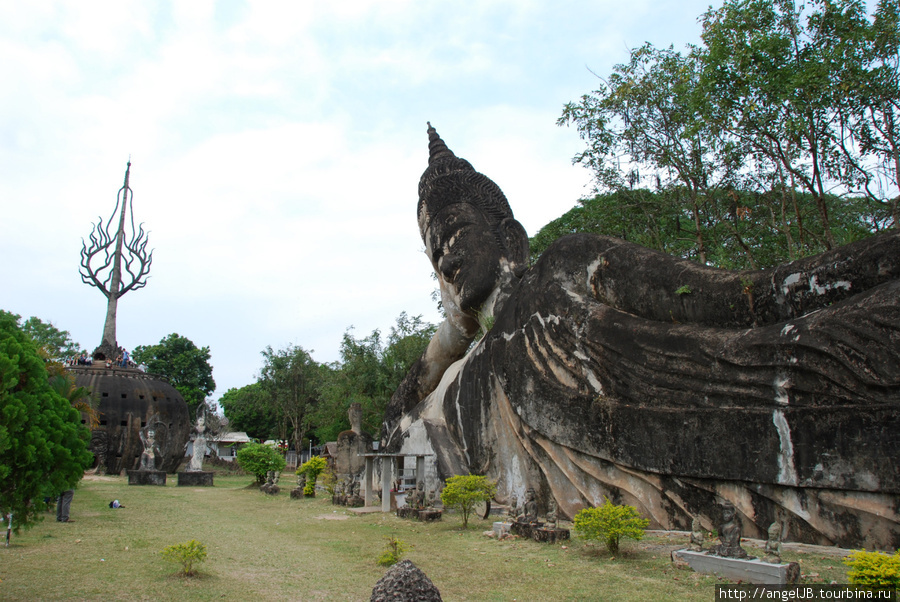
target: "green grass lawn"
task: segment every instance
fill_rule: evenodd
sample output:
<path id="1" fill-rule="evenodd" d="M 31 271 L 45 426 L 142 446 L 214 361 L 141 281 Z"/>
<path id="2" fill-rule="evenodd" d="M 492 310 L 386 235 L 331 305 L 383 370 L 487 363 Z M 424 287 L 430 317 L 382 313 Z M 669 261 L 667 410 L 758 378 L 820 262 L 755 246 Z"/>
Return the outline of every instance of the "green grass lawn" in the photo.
<path id="1" fill-rule="evenodd" d="M 499 541 L 483 536 L 492 523 L 471 517 L 468 531 L 462 532 L 460 515 L 445 515 L 441 522 L 425 524 L 380 514 L 355 515 L 323 498 L 290 500 L 293 479 L 282 479 L 283 491 L 273 498 L 248 487 L 250 477 L 216 475 L 214 488 L 176 488 L 176 476 L 170 474 L 168 487 L 128 486 L 126 477 L 88 477 L 79 484 L 72 506 L 71 524 L 56 523 L 53 513 L 32 529 L 13 536 L 10 548 L 0 547 L 0 600 L 368 600 L 374 585 L 386 570 L 375 563 L 391 535 L 413 546 L 406 554 L 436 584 L 445 600 L 713 600 L 716 578 L 673 568 L 668 553 L 687 544 L 685 535 L 650 535 L 641 542 L 625 541 L 621 555 L 612 559 L 602 546 L 574 538 L 565 544 L 548 545 L 517 539 Z M 846 582 L 846 569 L 835 555 L 786 553 L 786 560 L 800 560 L 805 582 Z M 167 546 L 193 539 L 206 544 L 209 553 L 196 578 L 177 577 L 179 567 L 164 560 L 160 552 Z M 108 503 L 116 498 L 126 507 L 112 510 Z"/>

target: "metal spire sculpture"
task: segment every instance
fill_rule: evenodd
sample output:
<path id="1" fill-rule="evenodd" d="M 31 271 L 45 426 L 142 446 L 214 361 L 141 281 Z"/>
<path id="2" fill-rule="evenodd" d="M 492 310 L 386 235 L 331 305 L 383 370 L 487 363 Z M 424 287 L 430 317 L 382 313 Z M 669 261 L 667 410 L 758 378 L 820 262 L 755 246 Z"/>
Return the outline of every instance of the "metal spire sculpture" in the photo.
<path id="1" fill-rule="evenodd" d="M 80 274 L 84 283 L 97 287 L 108 299 L 107 313 L 101 343 L 93 352 L 94 359 L 115 359 L 119 353 L 116 335 L 116 316 L 118 299 L 130 290 L 137 290 L 145 286 L 152 261 L 152 250 L 147 251 L 148 238 L 142 223 L 135 229 L 132 203 L 133 195 L 129 183 L 131 161 L 128 160 L 123 187 L 118 192 L 116 205 L 105 227 L 101 216 L 90 234 L 90 247 L 83 240 Z M 126 239 L 126 212 L 130 214 L 130 234 Z M 118 227 L 114 234 L 109 231 L 118 212 Z"/>

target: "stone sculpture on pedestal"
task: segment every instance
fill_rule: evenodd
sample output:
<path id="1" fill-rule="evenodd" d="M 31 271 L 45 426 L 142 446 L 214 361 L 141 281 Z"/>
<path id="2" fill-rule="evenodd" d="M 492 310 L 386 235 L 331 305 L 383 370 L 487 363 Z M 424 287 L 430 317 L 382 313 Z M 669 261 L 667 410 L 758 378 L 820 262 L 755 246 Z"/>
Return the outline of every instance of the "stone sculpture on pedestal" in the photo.
<path id="1" fill-rule="evenodd" d="M 722 520 L 719 524 L 718 531 L 720 543 L 710 548 L 708 554 L 725 557 L 743 559 L 748 557 L 747 552 L 741 547 L 742 527 L 740 520 L 737 517 L 734 505 L 726 501 L 722 506 Z"/>
<path id="2" fill-rule="evenodd" d="M 143 448 L 139 461 L 138 470 L 128 470 L 129 485 L 166 485 L 166 472 L 157 469 L 157 463 L 162 454 L 158 439 L 165 439 L 165 424 L 160 421 L 159 415 L 155 414 L 139 432 Z"/>

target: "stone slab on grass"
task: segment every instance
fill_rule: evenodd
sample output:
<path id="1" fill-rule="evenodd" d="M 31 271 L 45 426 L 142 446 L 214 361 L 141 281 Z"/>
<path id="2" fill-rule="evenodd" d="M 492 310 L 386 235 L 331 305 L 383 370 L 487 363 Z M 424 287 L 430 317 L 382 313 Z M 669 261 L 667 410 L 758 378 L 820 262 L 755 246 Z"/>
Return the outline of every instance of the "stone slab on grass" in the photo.
<path id="1" fill-rule="evenodd" d="M 696 572 L 716 575 L 734 581 L 738 581 L 746 583 L 784 585 L 795 583 L 799 580 L 800 574 L 799 564 L 795 562 L 784 564 L 773 564 L 756 559 L 750 560 L 722 557 L 686 550 L 677 550 L 672 552 L 672 562 L 685 562 Z"/>

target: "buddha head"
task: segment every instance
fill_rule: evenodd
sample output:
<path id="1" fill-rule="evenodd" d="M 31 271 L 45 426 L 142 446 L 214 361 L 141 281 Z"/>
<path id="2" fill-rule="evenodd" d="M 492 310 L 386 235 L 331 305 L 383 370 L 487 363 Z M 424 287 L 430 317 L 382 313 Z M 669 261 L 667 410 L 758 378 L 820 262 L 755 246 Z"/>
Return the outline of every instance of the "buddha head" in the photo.
<path id="1" fill-rule="evenodd" d="M 428 256 L 438 277 L 444 309 L 460 330 L 471 335 L 478 329 L 478 314 L 492 314 L 501 285 L 521 276 L 527 266 L 528 252 L 528 239 L 524 229 L 514 218 L 504 194 L 492 180 L 474 170 L 469 162 L 456 156 L 447 146 L 429 122 L 429 164 L 419 181 L 418 223 Z"/>

